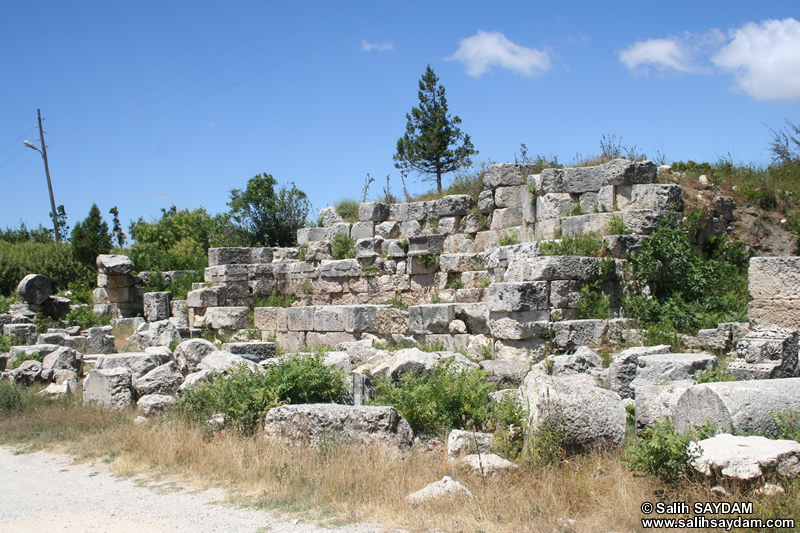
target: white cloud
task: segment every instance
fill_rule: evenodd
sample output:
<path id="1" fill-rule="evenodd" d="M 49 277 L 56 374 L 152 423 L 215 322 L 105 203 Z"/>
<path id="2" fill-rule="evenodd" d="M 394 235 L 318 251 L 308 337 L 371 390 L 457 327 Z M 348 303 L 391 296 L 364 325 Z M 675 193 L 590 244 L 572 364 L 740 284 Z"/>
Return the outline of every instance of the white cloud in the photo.
<path id="1" fill-rule="evenodd" d="M 215 122 L 211 122 L 208 124 L 208 128 L 212 128 L 216 127 L 216 123 Z"/>
<path id="2" fill-rule="evenodd" d="M 380 52 L 393 50 L 394 47 L 392 42 L 375 43 L 371 43 L 365 40 L 362 40 L 361 50 L 368 52 L 375 50 Z"/>
<path id="3" fill-rule="evenodd" d="M 781 20 L 767 20 L 757 24 L 752 22 L 730 32 L 731 41 L 720 49 L 711 59 L 716 66 L 734 75 L 736 86 L 756 100 L 765 100 L 788 101 L 800 99 L 800 22 L 792 18 Z"/>
<path id="4" fill-rule="evenodd" d="M 625 49 L 617 52 L 618 58 L 632 73 L 649 74 L 651 67 L 660 72 L 671 70 L 687 73 L 695 70 L 690 54 L 677 38 L 653 39 L 637 42 Z"/>
<path id="5" fill-rule="evenodd" d="M 459 49 L 451 56 L 444 59 L 449 60 L 456 60 L 465 64 L 468 75 L 478 78 L 487 72 L 491 72 L 493 66 L 497 66 L 525 76 L 535 76 L 547 71 L 551 68 L 551 61 L 547 52 L 519 45 L 511 41 L 499 32 L 487 32 L 480 30 L 476 34 L 459 42 Z"/>

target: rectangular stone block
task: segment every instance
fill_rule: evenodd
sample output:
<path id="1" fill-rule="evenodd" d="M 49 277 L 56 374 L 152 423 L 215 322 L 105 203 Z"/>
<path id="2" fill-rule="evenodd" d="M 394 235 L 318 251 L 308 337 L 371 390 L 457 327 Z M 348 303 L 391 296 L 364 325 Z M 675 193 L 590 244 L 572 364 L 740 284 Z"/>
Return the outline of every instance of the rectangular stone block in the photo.
<path id="1" fill-rule="evenodd" d="M 389 220 L 392 220 L 400 222 L 404 222 L 409 220 L 408 215 L 408 203 L 395 203 L 389 205 Z"/>
<path id="2" fill-rule="evenodd" d="M 149 322 L 152 322 L 169 319 L 171 310 L 170 306 L 172 293 L 168 291 L 156 292 L 145 293 L 143 299 L 145 319 Z"/>
<path id="3" fill-rule="evenodd" d="M 315 307 L 311 306 L 306 306 L 304 307 L 294 307 L 286 308 L 287 318 L 288 331 L 314 331 L 314 323 Z"/>
<path id="4" fill-rule="evenodd" d="M 429 217 L 437 218 L 467 215 L 472 206 L 472 198 L 468 195 L 448 195 L 440 199 L 432 201 L 426 202 L 426 211 Z"/>
<path id="5" fill-rule="evenodd" d="M 244 247 L 222 247 L 220 248 L 209 248 L 208 253 L 209 267 L 219 266 L 220 265 L 243 264 L 247 264 L 251 262 L 251 249 Z"/>
<path id="6" fill-rule="evenodd" d="M 312 242 L 326 241 L 329 237 L 329 228 L 311 227 L 308 228 L 301 228 L 297 230 L 297 245 L 303 245 Z"/>
<path id="7" fill-rule="evenodd" d="M 491 334 L 494 339 L 514 340 L 520 340 L 543 337 L 549 334 L 551 327 L 549 320 L 549 312 L 545 310 L 533 310 L 535 311 L 512 312 L 502 312 L 492 311 L 489 315 L 489 327 Z"/>
<path id="8" fill-rule="evenodd" d="M 504 280 L 511 282 L 534 281 L 572 280 L 588 281 L 598 278 L 601 274 L 600 265 L 604 260 L 599 258 L 572 256 L 541 256 L 522 259 L 515 259 L 510 262 Z M 616 266 L 612 263 L 603 263 L 607 269 L 612 269 Z M 609 270 L 606 274 L 611 275 L 614 270 Z"/>
<path id="9" fill-rule="evenodd" d="M 311 349 L 318 346 L 335 346 L 344 342 L 354 342 L 359 339 L 354 334 L 341 331 L 336 332 L 307 332 L 305 340 L 306 348 Z"/>
<path id="10" fill-rule="evenodd" d="M 447 236 L 444 243 L 443 253 L 448 254 L 474 254 L 476 251 L 476 246 L 473 238 L 469 238 L 464 234 L 453 234 Z"/>
<path id="11" fill-rule="evenodd" d="M 609 213 L 593 213 L 576 216 L 569 216 L 561 219 L 560 223 L 563 235 L 582 235 L 588 233 L 592 233 L 604 234 L 608 232 L 608 224 L 614 214 Z"/>
<path id="12" fill-rule="evenodd" d="M 248 321 L 249 307 L 210 307 L 206 309 L 204 317 L 204 323 L 214 329 L 222 329 L 233 330 L 246 329 L 248 326 Z"/>
<path id="13" fill-rule="evenodd" d="M 423 275 L 435 273 L 438 269 L 438 261 L 434 255 L 416 255 L 408 258 L 408 270 L 411 275 Z"/>
<path id="14" fill-rule="evenodd" d="M 252 355 L 263 361 L 263 360 L 275 357 L 276 353 L 276 343 L 263 341 L 250 341 L 248 342 L 239 342 L 223 343 L 221 349 L 230 353 L 240 355 Z"/>
<path id="15" fill-rule="evenodd" d="M 561 309 L 568 308 L 576 310 L 581 300 L 581 289 L 584 284 L 582 281 L 570 280 L 553 280 L 550 285 L 550 306 L 554 308 Z"/>
<path id="16" fill-rule="evenodd" d="M 100 273 L 97 277 L 97 286 L 100 288 L 113 288 L 111 289 L 133 287 L 136 283 L 136 278 L 129 274 L 106 274 Z"/>
<path id="17" fill-rule="evenodd" d="M 750 259 L 750 265 L 748 274 L 749 292 L 753 299 L 763 300 L 774 299 L 778 300 L 785 299 L 800 299 L 800 257 L 754 257 Z"/>
<path id="18" fill-rule="evenodd" d="M 340 331 L 344 331 L 344 308 L 337 306 L 316 306 L 314 313 L 314 331 L 323 332 Z"/>
<path id="19" fill-rule="evenodd" d="M 608 185 L 600 188 L 597 197 L 599 212 L 612 212 L 617 210 L 615 199 L 616 197 L 615 185 Z"/>
<path id="20" fill-rule="evenodd" d="M 769 324 L 776 324 L 782 327 L 796 329 L 800 330 L 800 299 L 754 299 L 748 303 L 748 317 L 752 325 Z"/>
<path id="21" fill-rule="evenodd" d="M 490 250 L 499 247 L 499 239 L 502 232 L 496 231 L 479 231 L 475 236 L 476 253 L 478 253 Z"/>
<path id="22" fill-rule="evenodd" d="M 648 209 L 664 211 L 670 210 L 681 211 L 683 207 L 682 190 L 681 185 L 671 184 L 638 184 L 616 187 L 616 205 L 618 210 L 639 209 Z"/>
<path id="23" fill-rule="evenodd" d="M 357 241 L 363 239 L 369 239 L 373 238 L 374 234 L 374 229 L 375 225 L 374 222 L 368 221 L 362 221 L 352 225 L 350 233 L 351 238 Z"/>
<path id="24" fill-rule="evenodd" d="M 476 270 L 476 264 L 478 267 L 482 266 L 483 262 L 478 256 L 478 254 L 470 253 L 472 254 L 441 254 L 439 257 L 439 269 L 444 272 L 464 272 Z"/>
<path id="25" fill-rule="evenodd" d="M 631 161 L 620 159 L 616 159 L 607 163 L 589 167 L 571 167 L 563 169 L 563 179 L 564 192 L 579 194 L 587 192 L 598 192 L 601 187 L 608 185 L 628 185 L 648 183 L 655 183 L 657 175 L 657 168 L 651 161 Z"/>
<path id="26" fill-rule="evenodd" d="M 442 254 L 444 247 L 444 242 L 446 237 L 442 235 L 420 235 L 416 236 L 409 236 L 408 239 L 409 245 L 408 256 L 412 256 L 438 254 Z"/>
<path id="27" fill-rule="evenodd" d="M 508 186 L 525 185 L 527 180 L 528 176 L 534 174 L 536 170 L 535 165 L 508 163 L 494 164 L 485 174 L 483 178 L 483 184 L 485 189 L 494 189 L 504 186 Z"/>
<path id="28" fill-rule="evenodd" d="M 522 215 L 522 210 L 519 208 L 504 208 L 502 209 L 496 209 L 493 213 L 490 229 L 495 230 L 500 230 L 523 225 L 524 221 Z"/>
<path id="29" fill-rule="evenodd" d="M 262 264 L 271 263 L 273 259 L 273 255 L 272 248 L 266 247 L 257 247 L 250 249 L 251 255 L 250 264 Z"/>
<path id="30" fill-rule="evenodd" d="M 287 309 L 282 307 L 254 307 L 254 326 L 261 331 L 273 332 L 278 331 L 288 331 Z"/>
<path id="31" fill-rule="evenodd" d="M 608 327 L 608 321 L 596 319 L 588 319 L 584 320 L 571 320 L 552 323 L 554 336 L 553 341 L 555 347 L 560 350 L 571 350 L 581 346 L 596 346 L 601 344 Z"/>
<path id="32" fill-rule="evenodd" d="M 426 219 L 428 215 L 428 211 L 426 207 L 426 202 L 413 202 L 407 204 L 408 214 L 408 221 L 422 221 Z"/>
<path id="33" fill-rule="evenodd" d="M 206 267 L 205 272 L 205 281 L 210 282 L 243 281 L 248 281 L 248 264 L 224 264 L 222 265 Z"/>
<path id="34" fill-rule="evenodd" d="M 661 213 L 657 210 L 627 210 L 622 212 L 622 218 L 625 225 L 633 234 L 648 235 L 657 229 L 661 221 Z"/>
<path id="35" fill-rule="evenodd" d="M 449 333 L 449 325 L 455 318 L 455 306 L 452 304 L 428 304 L 409 307 L 409 329 L 412 334 L 441 333 Z"/>
<path id="36" fill-rule="evenodd" d="M 359 205 L 359 220 L 364 221 L 381 222 L 387 220 L 389 216 L 389 206 L 386 204 L 378 202 L 364 202 Z"/>
<path id="37" fill-rule="evenodd" d="M 377 332 L 377 311 L 379 307 L 374 305 L 366 305 L 362 306 L 348 306 L 342 308 L 342 322 L 344 331 L 350 333 Z"/>
<path id="38" fill-rule="evenodd" d="M 498 311 L 511 312 L 535 310 L 549 310 L 549 294 L 550 290 L 549 283 L 545 281 L 532 281 L 534 282 L 500 283 L 492 283 L 486 291 L 486 302 L 490 311 Z"/>
<path id="39" fill-rule="evenodd" d="M 306 333 L 301 331 L 278 331 L 274 337 L 277 346 L 281 348 L 284 352 L 291 353 L 302 351 L 306 349 Z M 263 340 L 268 341 L 273 338 L 271 333 L 268 334 L 265 330 L 262 335 Z"/>
<path id="40" fill-rule="evenodd" d="M 505 186 L 496 188 L 494 192 L 495 204 L 497 208 L 507 208 L 512 207 L 521 209 L 524 202 L 524 194 L 526 190 L 526 185 L 519 185 L 517 186 Z"/>

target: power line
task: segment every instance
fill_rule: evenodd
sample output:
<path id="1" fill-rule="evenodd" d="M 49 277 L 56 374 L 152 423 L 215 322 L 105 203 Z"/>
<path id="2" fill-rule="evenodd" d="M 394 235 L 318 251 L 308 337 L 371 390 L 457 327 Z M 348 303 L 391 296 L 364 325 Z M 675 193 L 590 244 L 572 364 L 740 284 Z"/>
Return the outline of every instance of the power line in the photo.
<path id="1" fill-rule="evenodd" d="M 0 168 L 2 168 L 6 166 L 12 162 L 15 159 L 21 155 L 26 151 L 24 146 L 22 146 L 16 153 L 1 164 L 0 163 Z"/>
<path id="2" fill-rule="evenodd" d="M 4 182 L 6 180 L 32 160 L 34 156 L 33 154 L 29 154 L 31 155 L 20 165 L 5 176 L 2 178 L 0 178 L 0 183 Z"/>
<path id="3" fill-rule="evenodd" d="M 82 139 L 83 140 L 93 139 L 135 126 L 166 115 L 220 93 L 273 70 L 321 48 L 339 39 L 378 21 L 416 2 L 418 0 L 411 0 L 404 4 L 340 34 L 291 57 L 277 63 L 272 66 L 212 92 L 163 112 L 134 123 L 107 132 Z"/>

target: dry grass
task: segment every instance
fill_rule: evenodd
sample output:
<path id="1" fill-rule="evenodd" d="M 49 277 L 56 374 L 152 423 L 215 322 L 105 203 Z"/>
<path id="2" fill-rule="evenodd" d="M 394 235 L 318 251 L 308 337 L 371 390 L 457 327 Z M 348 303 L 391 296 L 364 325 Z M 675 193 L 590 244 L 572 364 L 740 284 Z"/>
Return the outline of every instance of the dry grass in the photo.
<path id="1" fill-rule="evenodd" d="M 30 449 L 46 448 L 70 452 L 79 457 L 116 458 L 113 469 L 121 475 L 145 474 L 205 486 L 225 487 L 233 492 L 232 500 L 238 504 L 261 507 L 331 524 L 364 520 L 403 527 L 411 531 L 473 531 L 496 532 L 541 531 L 640 531 L 640 503 L 647 501 L 713 501 L 708 484 L 687 482 L 669 487 L 652 477 L 637 477 L 621 462 L 619 452 L 589 454 L 570 458 L 558 465 L 547 467 L 525 466 L 514 472 L 485 479 L 447 461 L 441 451 L 402 454 L 380 447 L 356 447 L 333 442 L 316 449 L 268 443 L 260 436 L 246 437 L 233 433 L 214 434 L 174 416 L 135 426 L 133 410 L 121 413 L 84 409 L 76 401 L 40 406 L 25 414 L 0 415 L 0 442 L 5 444 L 26 442 Z M 448 475 L 466 485 L 474 494 L 473 500 L 415 506 L 404 503 L 404 496 Z M 765 503 L 761 516 L 793 516 L 785 513 L 797 512 L 797 490 L 790 487 L 784 499 Z M 752 501 L 752 495 L 734 492 L 729 501 Z M 566 529 L 560 519 L 565 518 L 577 521 Z"/>

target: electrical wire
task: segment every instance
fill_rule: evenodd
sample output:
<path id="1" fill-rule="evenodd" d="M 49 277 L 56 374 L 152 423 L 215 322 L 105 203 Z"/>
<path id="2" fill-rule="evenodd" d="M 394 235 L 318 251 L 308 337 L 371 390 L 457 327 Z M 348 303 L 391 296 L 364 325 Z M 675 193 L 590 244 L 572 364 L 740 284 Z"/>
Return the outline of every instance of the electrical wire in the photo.
<path id="1" fill-rule="evenodd" d="M 33 154 L 29 154 L 31 155 L 20 165 L 6 175 L 4 177 L 0 178 L 0 183 L 2 183 L 23 167 L 28 163 L 30 162 L 33 157 Z"/>

